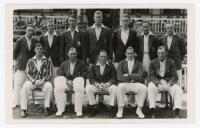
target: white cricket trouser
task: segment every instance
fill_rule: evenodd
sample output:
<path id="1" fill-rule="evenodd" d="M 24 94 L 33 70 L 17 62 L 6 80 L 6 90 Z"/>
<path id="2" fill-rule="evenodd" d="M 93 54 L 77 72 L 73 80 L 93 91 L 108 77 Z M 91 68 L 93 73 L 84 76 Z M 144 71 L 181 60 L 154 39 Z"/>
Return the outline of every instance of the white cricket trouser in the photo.
<path id="1" fill-rule="evenodd" d="M 23 110 L 27 110 L 27 106 L 29 98 L 30 95 L 32 90 L 35 89 L 35 85 L 31 84 L 33 83 L 29 81 L 26 81 L 23 86 L 22 88 L 21 95 L 21 109 Z M 44 108 L 46 108 L 50 107 L 50 103 L 52 98 L 53 92 L 53 88 L 51 83 L 49 82 L 45 82 L 44 86 L 43 84 L 42 90 L 44 93 Z"/>
<path id="2" fill-rule="evenodd" d="M 163 87 L 159 88 L 152 82 L 151 81 L 148 85 L 148 96 L 149 104 L 149 108 L 155 108 L 156 100 L 157 92 L 160 91 L 168 91 L 168 92 L 172 97 L 173 102 L 174 100 L 174 105 L 173 109 L 175 110 L 176 108 L 181 109 L 182 107 L 182 91 L 180 87 L 176 84 L 172 85 L 174 86 L 169 86 L 169 87 L 165 89 L 164 86 L 166 86 L 162 84 L 162 86 Z"/>
<path id="3" fill-rule="evenodd" d="M 177 71 L 178 79 L 177 83 L 181 88 L 182 86 L 182 70 L 181 69 L 179 70 L 175 70 Z"/>
<path id="4" fill-rule="evenodd" d="M 139 107 L 143 107 L 145 100 L 145 99 L 147 95 L 147 88 L 144 84 L 140 83 L 120 83 L 119 85 L 118 83 L 117 95 L 118 107 L 124 107 L 125 102 L 124 101 L 126 95 L 124 95 L 128 92 L 132 92 L 136 93 L 137 97 L 136 100 L 135 98 L 137 104 Z"/>
<path id="5" fill-rule="evenodd" d="M 13 107 L 17 106 L 15 105 L 20 105 L 20 95 L 22 87 L 26 79 L 26 76 L 25 71 L 23 71 L 17 70 L 14 75 L 14 80 L 13 95 Z"/>
<path id="6" fill-rule="evenodd" d="M 82 107 L 84 95 L 84 78 L 82 77 L 78 77 L 73 80 L 73 86 L 72 88 L 65 83 L 67 83 L 67 79 L 63 76 L 59 76 L 54 79 L 55 90 L 54 88 L 55 99 L 57 106 L 58 111 L 64 112 L 65 111 L 65 107 L 67 103 L 67 99 L 66 95 L 65 90 L 71 90 L 73 89 L 75 93 L 75 110 L 73 111 L 78 112 L 82 112 Z"/>
<path id="7" fill-rule="evenodd" d="M 91 84 L 87 84 L 86 89 L 86 93 L 88 97 L 89 103 L 90 105 L 94 105 L 97 104 L 95 97 L 94 93 L 95 95 L 95 91 L 96 92 L 100 91 L 96 86 Z M 117 87 L 116 85 L 112 85 L 108 87 L 107 87 L 105 91 L 107 91 L 109 94 L 109 100 L 108 104 L 111 106 L 115 106 L 116 105 L 117 91 Z"/>

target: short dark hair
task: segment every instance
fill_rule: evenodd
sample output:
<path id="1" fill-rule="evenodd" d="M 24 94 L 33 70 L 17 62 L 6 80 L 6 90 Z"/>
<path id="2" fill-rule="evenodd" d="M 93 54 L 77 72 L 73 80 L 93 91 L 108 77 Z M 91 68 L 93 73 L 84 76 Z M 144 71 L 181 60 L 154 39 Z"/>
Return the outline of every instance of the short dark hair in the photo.
<path id="1" fill-rule="evenodd" d="M 157 51 L 160 49 L 165 49 L 166 54 L 168 52 L 166 47 L 163 45 L 162 45 L 158 47 Z"/>
<path id="2" fill-rule="evenodd" d="M 135 51 L 133 47 L 131 46 L 129 46 L 126 50 L 126 51 L 129 50 L 133 50 L 135 54 Z"/>
<path id="3" fill-rule="evenodd" d="M 103 18 L 103 12 L 99 10 L 98 10 L 94 12 L 94 16 L 96 14 L 101 14 Z"/>
<path id="4" fill-rule="evenodd" d="M 99 51 L 99 56 L 100 54 L 100 53 L 104 53 L 108 54 L 106 50 L 103 49 Z"/>
<path id="5" fill-rule="evenodd" d="M 76 15 L 72 14 L 73 15 L 69 15 L 68 18 L 69 20 L 69 18 L 73 18 L 77 20 L 77 19 Z"/>
<path id="6" fill-rule="evenodd" d="M 129 19 L 130 21 L 130 15 L 129 15 L 125 13 L 125 14 L 122 15 L 122 18 L 125 17 Z"/>
<path id="7" fill-rule="evenodd" d="M 43 45 L 40 43 L 36 43 L 35 45 L 35 49 L 37 47 L 42 47 L 43 49 Z"/>

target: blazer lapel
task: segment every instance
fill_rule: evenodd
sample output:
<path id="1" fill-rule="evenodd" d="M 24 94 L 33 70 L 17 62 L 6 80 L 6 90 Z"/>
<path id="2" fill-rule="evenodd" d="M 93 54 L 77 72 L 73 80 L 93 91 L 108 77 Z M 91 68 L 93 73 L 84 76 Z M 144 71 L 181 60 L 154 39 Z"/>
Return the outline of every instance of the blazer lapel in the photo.
<path id="1" fill-rule="evenodd" d="M 163 45 L 169 50 L 167 43 L 167 36 L 165 36 L 163 41 Z"/>
<path id="2" fill-rule="evenodd" d="M 164 75 L 165 73 L 164 77 L 166 74 L 169 70 L 169 62 L 167 58 L 166 59 L 165 68 L 165 72 Z"/>
<path id="3" fill-rule="evenodd" d="M 95 28 L 93 28 L 91 29 L 92 33 L 91 33 L 93 37 L 96 41 L 97 42 L 98 42 L 97 39 L 96 35 Z"/>
<path id="4" fill-rule="evenodd" d="M 126 46 L 130 39 L 132 34 L 132 32 L 129 28 L 129 33 L 125 46 Z M 120 35 L 121 35 L 121 34 L 120 33 Z"/>
<path id="5" fill-rule="evenodd" d="M 72 39 L 70 31 L 66 31 L 68 32 L 66 33 L 68 38 L 69 38 L 72 43 Z"/>
<path id="6" fill-rule="evenodd" d="M 54 34 L 52 43 L 51 48 L 57 43 L 56 40 L 57 36 L 55 35 Z"/>
<path id="7" fill-rule="evenodd" d="M 156 74 L 159 75 L 160 69 L 160 62 L 157 58 L 155 65 L 156 69 Z"/>
<path id="8" fill-rule="evenodd" d="M 105 76 L 108 70 L 108 66 L 109 66 L 107 63 L 103 72 L 103 75 L 101 76 Z"/>
<path id="9" fill-rule="evenodd" d="M 28 47 L 27 41 L 25 36 L 23 40 L 24 44 L 24 45 L 28 51 L 30 51 Z"/>
<path id="10" fill-rule="evenodd" d="M 105 29 L 105 28 L 102 27 L 101 30 L 99 37 L 99 38 L 98 42 L 100 40 L 104 33 Z"/>
<path id="11" fill-rule="evenodd" d="M 176 37 L 174 36 L 173 35 L 172 41 L 170 47 L 170 49 L 168 50 L 170 50 L 176 41 Z"/>
<path id="12" fill-rule="evenodd" d="M 134 59 L 134 63 L 131 73 L 133 73 L 133 72 L 137 67 L 136 59 L 135 61 Z"/>
<path id="13" fill-rule="evenodd" d="M 46 35 L 44 38 L 44 44 L 45 42 L 49 49 L 50 47 L 48 40 L 48 36 Z"/>
<path id="14" fill-rule="evenodd" d="M 152 35 L 149 35 L 148 46 L 149 50 L 149 52 L 152 46 L 153 39 Z"/>
<path id="15" fill-rule="evenodd" d="M 125 73 L 129 73 L 128 68 L 128 62 L 126 61 L 124 61 L 124 69 Z"/>
<path id="16" fill-rule="evenodd" d="M 140 42 L 141 50 L 143 53 L 144 49 L 144 35 L 140 37 L 141 41 Z"/>

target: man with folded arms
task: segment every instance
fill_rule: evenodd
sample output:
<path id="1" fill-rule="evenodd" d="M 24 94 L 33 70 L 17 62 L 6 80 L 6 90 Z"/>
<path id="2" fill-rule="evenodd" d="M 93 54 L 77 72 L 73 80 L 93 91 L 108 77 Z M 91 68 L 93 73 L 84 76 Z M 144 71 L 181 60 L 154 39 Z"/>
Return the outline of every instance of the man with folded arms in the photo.
<path id="1" fill-rule="evenodd" d="M 43 48 L 42 44 L 38 43 L 35 46 L 35 51 L 36 55 L 28 61 L 27 65 L 26 70 L 27 79 L 22 88 L 21 95 L 21 115 L 23 118 L 27 116 L 26 112 L 27 108 L 28 101 L 29 99 L 29 95 L 33 89 L 37 88 L 41 88 L 44 93 L 44 100 L 45 116 L 48 116 L 48 111 L 50 106 L 51 98 L 52 100 L 53 89 L 52 85 L 50 82 L 52 75 L 52 67 L 51 63 L 43 54 Z"/>
<path id="2" fill-rule="evenodd" d="M 90 85 L 89 83 L 86 87 L 86 93 L 88 97 L 89 101 L 89 105 L 93 106 L 91 107 L 93 108 L 90 116 L 92 117 L 96 115 L 97 113 L 97 104 L 95 98 L 95 92 L 102 91 L 110 92 L 109 93 L 109 104 L 108 108 L 110 111 L 112 115 L 110 116 L 115 116 L 114 107 L 116 104 L 116 94 L 117 90 L 116 83 L 116 71 L 114 67 L 115 66 L 108 62 L 108 56 L 106 51 L 105 50 L 101 50 L 99 54 L 99 60 L 97 63 L 92 65 L 89 72 L 89 77 Z"/>
<path id="3" fill-rule="evenodd" d="M 85 63 L 77 58 L 77 52 L 75 47 L 71 47 L 68 52 L 68 60 L 65 61 L 61 64 L 59 69 L 58 70 L 58 78 L 57 76 L 54 80 L 55 90 L 54 88 L 55 99 L 58 111 L 57 110 L 56 116 L 61 116 L 65 110 L 66 104 L 67 104 L 67 100 L 65 92 L 65 90 L 74 90 L 75 94 L 75 108 L 74 108 L 77 117 L 81 117 L 82 115 L 82 108 L 84 93 L 84 78 L 86 74 L 87 69 Z"/>
<path id="4" fill-rule="evenodd" d="M 158 57 L 159 58 L 155 59 L 151 62 L 149 72 L 150 70 L 150 82 L 148 85 L 148 93 L 149 107 L 151 111 L 152 115 L 152 118 L 155 118 L 155 112 L 156 96 L 158 91 L 168 91 L 168 92 L 172 97 L 172 98 L 174 105 L 173 110 L 175 110 L 175 117 L 178 118 L 178 115 L 182 105 L 182 91 L 180 87 L 180 86 L 177 85 L 178 76 L 177 75 L 175 62 L 172 60 L 166 57 L 167 53 L 166 47 L 164 46 L 160 46 L 157 51 Z"/>
<path id="5" fill-rule="evenodd" d="M 144 104 L 147 93 L 147 88 L 143 83 L 142 85 L 143 79 L 142 64 L 137 60 L 135 58 L 135 53 L 134 49 L 131 46 L 127 48 L 126 53 L 126 59 L 120 62 L 118 67 L 117 70 L 117 76 L 119 84 L 118 85 L 117 93 L 118 107 L 118 111 L 116 115 L 117 118 L 122 118 L 123 116 L 123 111 L 125 94 L 128 92 L 133 92 L 137 94 L 136 102 L 137 104 L 137 108 L 136 113 L 140 119 L 145 117 L 142 111 L 142 108 Z"/>

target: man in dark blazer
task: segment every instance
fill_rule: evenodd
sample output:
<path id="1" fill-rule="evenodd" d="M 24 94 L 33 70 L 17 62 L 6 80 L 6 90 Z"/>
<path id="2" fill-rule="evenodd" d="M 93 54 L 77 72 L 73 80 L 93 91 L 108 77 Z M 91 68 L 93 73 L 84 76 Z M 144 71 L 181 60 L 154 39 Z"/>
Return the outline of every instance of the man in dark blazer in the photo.
<path id="1" fill-rule="evenodd" d="M 136 113 L 140 119 L 145 117 L 142 111 L 142 108 L 144 104 L 146 98 L 147 92 L 147 87 L 143 84 L 142 83 L 144 78 L 143 77 L 142 65 L 139 61 L 135 59 L 135 53 L 133 47 L 129 46 L 126 51 L 126 56 L 128 57 L 124 60 L 120 61 L 120 62 L 117 69 L 117 76 L 118 84 L 117 95 L 118 107 L 118 111 L 116 115 L 117 118 L 122 118 L 123 116 L 123 111 L 125 95 L 128 92 L 133 92 L 137 94 L 137 108 Z"/>
<path id="2" fill-rule="evenodd" d="M 71 47 L 75 47 L 77 50 L 77 55 L 78 59 L 83 59 L 83 46 L 84 36 L 84 32 L 82 30 L 78 29 L 77 23 L 77 19 L 74 15 L 70 15 L 68 19 L 69 27 L 67 30 L 68 31 L 63 32 L 61 37 L 60 48 L 60 61 L 62 62 L 66 60 L 67 58 L 66 53 L 68 53 L 68 52 Z"/>
<path id="3" fill-rule="evenodd" d="M 60 64 L 59 56 L 60 44 L 60 37 L 59 37 L 54 29 L 54 25 L 52 21 L 51 21 L 47 23 L 47 27 L 48 31 L 40 37 L 40 42 L 43 46 L 44 50 L 44 55 L 51 60 L 51 62 L 53 66 L 53 77 L 54 79 L 57 75 L 57 69 L 59 68 Z"/>
<path id="4" fill-rule="evenodd" d="M 175 109 L 175 117 L 178 117 L 179 112 L 182 107 L 182 89 L 176 84 L 178 79 L 176 70 L 176 66 L 174 61 L 166 57 L 167 55 L 167 51 L 165 46 L 160 46 L 157 51 L 158 57 L 158 58 L 153 60 L 150 64 L 150 70 L 149 68 L 150 76 L 150 81 L 148 85 L 148 95 L 149 107 L 151 111 L 152 115 L 152 118 L 155 118 L 155 108 L 157 92 L 160 91 L 168 91 L 168 93 L 172 96 L 173 104 L 174 102 L 173 109 L 174 111 Z"/>
<path id="5" fill-rule="evenodd" d="M 86 93 L 88 97 L 89 103 L 89 105 L 91 105 L 93 109 L 90 116 L 92 117 L 96 115 L 97 113 L 97 105 L 94 93 L 100 91 L 105 91 L 109 92 L 109 107 L 108 107 L 113 117 L 114 115 L 115 117 L 114 107 L 116 104 L 116 98 L 117 94 L 116 93 L 117 89 L 116 84 L 116 71 L 113 65 L 107 61 L 108 57 L 107 53 L 105 50 L 101 50 L 99 54 L 99 61 L 95 64 L 92 65 L 89 72 L 89 83 L 91 84 L 87 84 L 86 89 Z"/>
<path id="6" fill-rule="evenodd" d="M 133 47 L 136 51 L 135 51 L 138 55 L 139 49 L 139 42 L 136 32 L 132 29 L 129 28 L 130 20 L 130 16 L 126 14 L 125 13 L 122 17 L 122 27 L 117 30 L 114 31 L 113 38 L 113 49 L 115 57 L 115 66 L 116 70 L 117 68 L 118 63 L 126 58 L 125 54 L 126 50 L 129 46 Z"/>
<path id="7" fill-rule="evenodd" d="M 184 58 L 187 52 L 187 50 L 185 42 L 183 38 L 178 35 L 174 32 L 174 25 L 171 23 L 167 23 L 166 26 L 166 31 L 167 31 L 166 35 L 162 36 L 160 39 L 161 43 L 166 47 L 167 47 L 168 54 L 167 56 L 171 59 L 175 61 L 177 73 L 178 73 L 178 84 L 181 86 L 180 80 L 182 75 L 180 74 L 182 73 L 181 70 L 182 66 L 181 68 L 182 61 Z"/>
<path id="8" fill-rule="evenodd" d="M 86 74 L 87 70 L 85 63 L 81 60 L 77 58 L 77 52 L 75 47 L 71 47 L 68 52 L 68 57 L 69 59 L 63 62 L 58 70 L 58 75 L 54 80 L 55 90 L 54 88 L 55 99 L 57 107 L 58 112 L 57 110 L 56 116 L 61 116 L 65 110 L 65 107 L 67 103 L 70 104 L 67 101 L 66 97 L 65 90 L 73 90 L 75 93 L 75 106 L 74 111 L 76 112 L 76 116 L 80 117 L 81 115 L 82 117 L 82 107 L 84 95 L 84 78 Z"/>
<path id="9" fill-rule="evenodd" d="M 26 74 L 25 76 L 25 71 L 28 59 L 32 58 L 35 54 L 34 49 L 34 47 L 37 41 L 36 40 L 32 38 L 34 30 L 32 26 L 27 26 L 26 30 L 26 34 L 17 40 L 13 50 L 13 52 L 14 66 L 16 71 L 14 75 L 14 79 L 13 100 L 13 108 L 14 108 L 20 104 L 20 91 L 24 82 L 25 82 Z"/>
<path id="10" fill-rule="evenodd" d="M 154 35 L 151 31 L 150 25 L 149 22 L 146 21 L 142 23 L 142 30 L 143 30 L 141 34 L 141 36 L 139 36 L 139 42 L 140 46 L 138 58 L 139 61 L 142 62 L 143 67 L 143 71 L 147 72 L 149 76 L 149 65 L 151 61 L 152 60 L 156 58 L 157 56 L 157 48 L 162 44 L 159 41 L 158 37 Z M 148 79 L 147 80 L 148 82 Z"/>
<path id="11" fill-rule="evenodd" d="M 107 51 L 109 59 L 110 60 L 111 60 L 113 55 L 112 40 L 112 33 L 110 29 L 102 24 L 103 17 L 103 13 L 100 11 L 96 11 L 94 14 L 94 19 L 95 23 L 87 29 L 85 34 L 84 49 L 84 55 L 88 63 L 92 64 L 96 63 L 97 59 L 97 58 L 99 51 L 103 49 Z"/>

